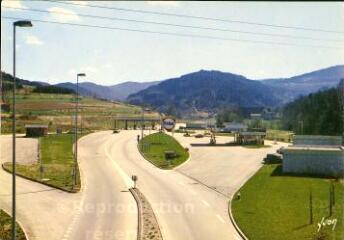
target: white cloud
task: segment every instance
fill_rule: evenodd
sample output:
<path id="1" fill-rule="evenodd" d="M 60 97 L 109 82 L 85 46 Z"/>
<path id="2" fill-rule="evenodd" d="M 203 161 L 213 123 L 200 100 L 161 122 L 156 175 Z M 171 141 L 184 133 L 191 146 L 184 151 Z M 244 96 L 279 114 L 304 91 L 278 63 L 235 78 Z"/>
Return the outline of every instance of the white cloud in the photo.
<path id="1" fill-rule="evenodd" d="M 4 0 L 3 2 L 2 0 L 1 6 L 4 7 L 8 7 L 12 8 L 10 7 L 17 8 L 28 8 L 24 6 L 21 1 L 11 0 Z M 19 11 L 19 9 L 5 9 L 3 10 L 14 11 Z"/>
<path id="2" fill-rule="evenodd" d="M 80 68 L 86 73 L 87 76 L 87 72 L 91 73 L 95 73 L 99 70 L 97 68 L 89 66 L 85 66 L 87 67 Z"/>
<path id="3" fill-rule="evenodd" d="M 109 69 L 113 67 L 114 66 L 110 63 L 106 63 L 108 64 L 104 64 L 102 67 L 106 69 Z"/>
<path id="4" fill-rule="evenodd" d="M 89 66 L 86 66 L 78 68 L 78 70 L 74 68 L 71 69 L 67 72 L 71 75 L 76 75 L 78 73 L 85 73 L 86 75 L 86 76 L 90 73 L 94 73 L 98 72 L 98 69 L 94 67 Z"/>
<path id="5" fill-rule="evenodd" d="M 175 7 L 180 6 L 180 2 L 178 1 L 147 1 L 148 4 L 152 6 L 170 6 Z"/>
<path id="6" fill-rule="evenodd" d="M 80 19 L 79 17 L 74 11 L 67 9 L 59 7 L 53 7 L 48 9 L 48 12 L 49 10 L 51 16 L 56 20 L 63 22 L 78 21 L 80 21 Z"/>
<path id="7" fill-rule="evenodd" d="M 82 7 L 89 5 L 88 4 L 88 2 L 86 1 L 68 1 L 76 5 L 78 5 Z"/>
<path id="8" fill-rule="evenodd" d="M 73 68 L 71 69 L 67 72 L 71 75 L 76 75 L 77 71 L 77 70 Z"/>
<path id="9" fill-rule="evenodd" d="M 29 36 L 27 36 L 26 39 L 26 44 L 31 45 L 42 45 L 45 43 L 38 38 L 38 37 L 31 35 Z"/>

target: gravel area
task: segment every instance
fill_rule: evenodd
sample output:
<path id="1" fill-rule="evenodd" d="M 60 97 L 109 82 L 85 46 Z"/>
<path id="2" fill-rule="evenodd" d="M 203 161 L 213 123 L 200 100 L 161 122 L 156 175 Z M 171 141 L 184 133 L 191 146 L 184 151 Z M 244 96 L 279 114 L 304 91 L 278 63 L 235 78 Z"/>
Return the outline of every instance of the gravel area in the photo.
<path id="1" fill-rule="evenodd" d="M 16 159 L 17 163 L 27 165 L 37 163 L 38 159 L 38 139 L 36 138 L 26 138 L 23 136 L 19 136 L 16 140 Z M 0 138 L 0 162 L 2 163 L 7 162 L 11 162 L 12 160 L 12 136 L 10 135 L 1 135 Z"/>

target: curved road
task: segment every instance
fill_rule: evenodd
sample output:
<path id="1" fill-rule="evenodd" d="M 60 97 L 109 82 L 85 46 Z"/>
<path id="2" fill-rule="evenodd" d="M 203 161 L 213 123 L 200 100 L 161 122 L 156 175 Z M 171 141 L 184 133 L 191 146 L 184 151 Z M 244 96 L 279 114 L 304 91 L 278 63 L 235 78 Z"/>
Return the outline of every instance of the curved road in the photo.
<path id="1" fill-rule="evenodd" d="M 100 133 L 106 135 L 109 139 L 110 153 L 123 171 L 129 176 L 134 174 L 138 176 L 138 187 L 145 195 L 152 206 L 155 213 L 165 240 L 203 240 L 215 239 L 219 240 L 224 239 L 240 239 L 230 222 L 228 215 L 228 198 L 211 190 L 195 181 L 175 171 L 162 170 L 157 168 L 143 158 L 140 154 L 137 149 L 136 137 L 139 131 L 124 131 L 119 134 L 112 134 L 108 132 Z"/>
<path id="2" fill-rule="evenodd" d="M 228 214 L 228 196 L 238 189 L 261 165 L 261 160 L 266 153 L 275 151 L 279 144 L 268 149 L 257 150 L 238 148 L 222 148 L 194 147 L 189 144 L 196 142 L 207 142 L 208 139 L 185 138 L 178 134 L 174 136 L 185 146 L 190 146 L 191 157 L 189 161 L 175 170 L 162 170 L 157 168 L 143 158 L 137 150 L 136 137 L 141 131 L 123 131 L 118 134 L 113 134 L 110 130 L 91 134 L 79 139 L 79 162 L 82 178 L 82 192 L 75 194 L 70 194 L 35 183 L 18 177 L 18 217 L 27 231 L 31 239 L 68 240 L 89 240 L 93 239 L 116 240 L 135 240 L 137 235 L 137 205 L 128 190 L 133 185 L 130 176 L 134 174 L 138 176 L 138 187 L 151 204 L 155 213 L 165 240 L 180 240 L 241 239 L 230 222 Z M 0 206 L 9 211 L 11 206 L 11 175 L 0 169 Z"/>
<path id="3" fill-rule="evenodd" d="M 90 240 L 94 239 L 119 240 L 132 240 L 137 239 L 137 205 L 130 192 L 127 191 L 130 181 L 124 181 L 122 177 L 118 174 L 118 170 L 115 163 L 112 158 L 108 153 L 107 144 L 109 138 L 109 134 L 99 133 L 95 133 L 79 139 L 79 164 L 82 175 L 82 183 L 83 187 L 80 193 L 73 194 L 54 189 L 19 177 L 17 179 L 17 212 L 18 218 L 27 232 L 30 240 L 38 239 L 39 240 Z M 0 207 L 9 212 L 11 211 L 11 175 L 1 169 L 0 172 Z M 1 148 L 1 160 L 6 159 L 6 155 L 11 154 L 8 149 Z M 18 146 L 18 151 L 25 146 Z M 3 138 L 8 136 L 0 136 Z"/>

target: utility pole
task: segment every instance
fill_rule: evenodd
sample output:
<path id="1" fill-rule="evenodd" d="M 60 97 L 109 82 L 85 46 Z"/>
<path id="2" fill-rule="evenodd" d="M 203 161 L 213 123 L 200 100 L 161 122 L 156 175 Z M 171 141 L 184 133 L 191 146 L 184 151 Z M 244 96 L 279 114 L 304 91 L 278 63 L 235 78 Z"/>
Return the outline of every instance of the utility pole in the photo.
<path id="1" fill-rule="evenodd" d="M 299 121 L 301 133 L 302 136 L 304 131 L 304 129 L 303 131 L 304 127 L 303 120 L 302 120 L 300 121 Z"/>
<path id="2" fill-rule="evenodd" d="M 310 189 L 309 202 L 310 219 L 310 224 L 313 224 L 313 200 L 312 189 Z"/>
<path id="3" fill-rule="evenodd" d="M 84 73 L 78 73 L 77 76 L 76 94 L 76 98 L 75 115 L 75 133 L 74 152 L 74 160 L 73 179 L 73 190 L 75 186 L 77 179 L 77 167 L 78 149 L 78 118 L 79 92 L 78 83 L 79 85 L 79 77 L 84 77 L 87 75 Z"/>
<path id="4" fill-rule="evenodd" d="M 342 143 L 344 146 L 344 78 L 342 79 L 341 80 L 339 86 L 339 94 L 341 107 L 342 117 L 342 131 L 343 129 L 342 136 Z"/>
<path id="5" fill-rule="evenodd" d="M 11 234 L 12 240 L 16 240 L 16 27 L 32 27 L 32 25 L 31 21 L 26 21 L 22 20 L 24 21 L 17 21 L 13 23 L 13 98 L 12 102 L 13 106 L 12 119 L 12 230 Z"/>
<path id="6" fill-rule="evenodd" d="M 143 138 L 143 128 L 144 114 L 144 108 L 142 108 L 142 112 L 141 123 L 141 141 Z"/>

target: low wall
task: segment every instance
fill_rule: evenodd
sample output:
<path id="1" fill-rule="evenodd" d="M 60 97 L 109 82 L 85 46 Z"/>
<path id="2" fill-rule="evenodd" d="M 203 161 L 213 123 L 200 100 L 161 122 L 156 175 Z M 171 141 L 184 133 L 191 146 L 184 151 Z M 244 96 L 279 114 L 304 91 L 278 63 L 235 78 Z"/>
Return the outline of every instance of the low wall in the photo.
<path id="1" fill-rule="evenodd" d="M 343 149 L 339 148 L 333 148 L 328 150 L 320 149 L 294 149 L 290 150 L 286 149 L 283 154 L 283 172 L 288 173 L 306 174 L 310 174 L 330 176 L 334 177 L 343 176 L 344 172 L 344 153 Z"/>

